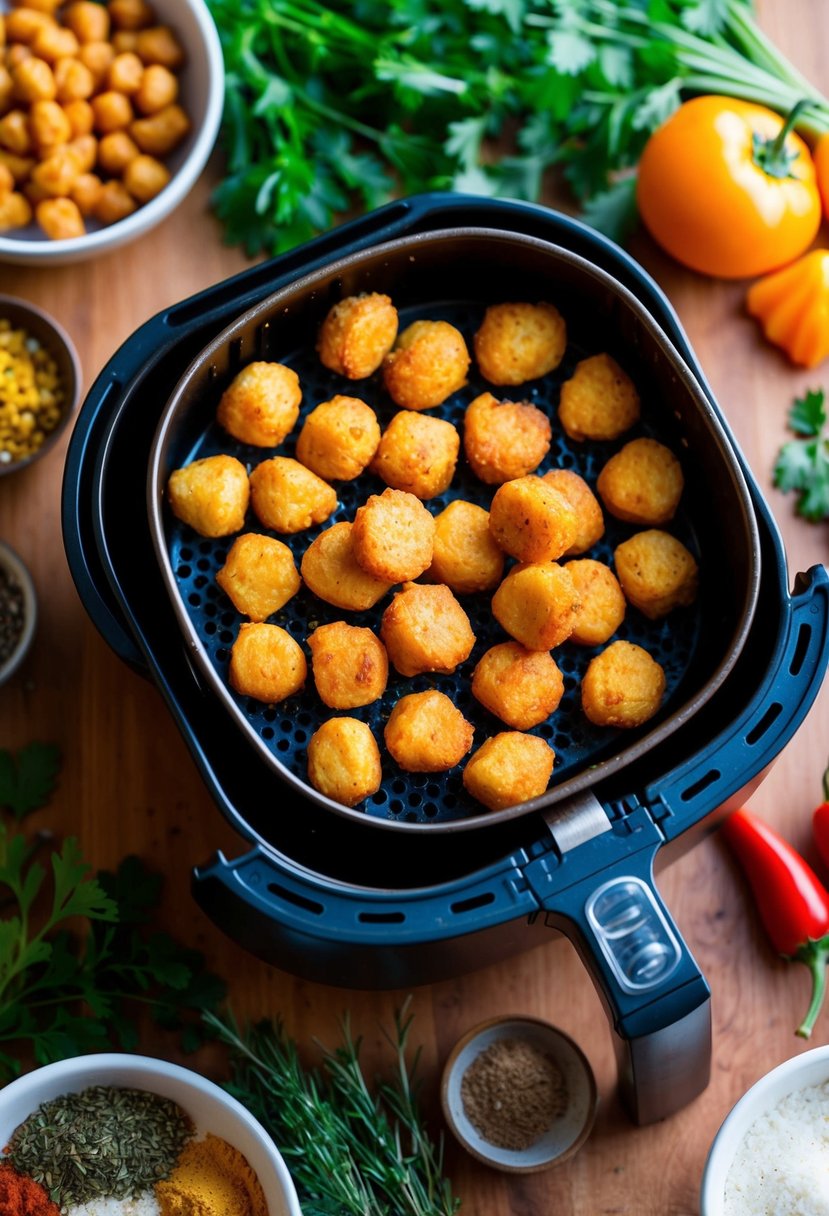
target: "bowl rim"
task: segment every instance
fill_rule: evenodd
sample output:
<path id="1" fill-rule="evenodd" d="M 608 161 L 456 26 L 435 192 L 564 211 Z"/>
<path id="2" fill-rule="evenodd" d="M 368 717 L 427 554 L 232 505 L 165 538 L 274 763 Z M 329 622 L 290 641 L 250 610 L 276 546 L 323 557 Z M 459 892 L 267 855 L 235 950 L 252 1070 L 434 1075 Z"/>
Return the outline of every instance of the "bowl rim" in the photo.
<path id="1" fill-rule="evenodd" d="M 149 1089 L 149 1082 L 138 1079 L 138 1074 L 153 1073 L 179 1084 L 221 1104 L 242 1124 L 266 1152 L 283 1194 L 287 1216 L 302 1216 L 295 1184 L 277 1144 L 264 1127 L 242 1103 L 216 1083 L 194 1070 L 159 1057 L 119 1052 L 103 1052 L 71 1057 L 40 1066 L 16 1078 L 0 1089 L 0 1111 L 10 1095 L 16 1097 L 39 1083 L 60 1080 L 71 1084 L 85 1076 L 110 1071 L 123 1073 L 136 1072 L 136 1082 Z M 106 1084 L 101 1080 L 92 1083 Z"/>
<path id="2" fill-rule="evenodd" d="M 725 1178 L 744 1134 L 755 1120 L 801 1086 L 797 1077 L 823 1065 L 824 1069 L 824 1081 L 829 1083 L 829 1044 L 824 1044 L 788 1058 L 757 1079 L 733 1105 L 721 1123 L 713 1139 L 704 1165 L 700 1188 L 700 1216 L 722 1216 Z M 820 1079 L 806 1081 L 806 1086 L 821 1084 Z M 770 1094 L 775 1095 L 766 1101 Z"/>
<path id="3" fill-rule="evenodd" d="M 463 1033 L 453 1046 L 444 1064 L 440 1082 L 440 1101 L 446 1123 L 464 1150 L 479 1161 L 501 1172 L 515 1174 L 529 1174 L 543 1172 L 566 1162 L 580 1150 L 592 1132 L 598 1109 L 599 1097 L 595 1074 L 584 1052 L 571 1036 L 548 1020 L 536 1016 L 518 1013 L 495 1015 L 476 1024 Z M 533 1164 L 521 1164 L 519 1160 L 508 1162 L 499 1160 L 469 1141 L 455 1118 L 449 1098 L 450 1083 L 462 1054 L 470 1044 L 490 1030 L 516 1028 L 512 1035 L 520 1034 L 521 1026 L 536 1028 L 549 1037 L 557 1040 L 569 1050 L 583 1073 L 587 1087 L 588 1097 L 586 1117 L 574 1140 L 558 1154 Z M 520 1150 L 515 1153 L 516 1158 L 520 1157 Z"/>
<path id="4" fill-rule="evenodd" d="M 207 68 L 207 84 L 204 116 L 187 156 L 164 189 L 154 198 L 123 219 L 82 236 L 59 240 L 28 240 L 0 234 L 0 261 L 13 258 L 18 264 L 45 265 L 79 255 L 100 253 L 142 235 L 176 209 L 189 192 L 204 168 L 217 137 L 224 106 L 224 59 L 218 32 L 205 0 L 179 0 L 183 7 L 191 11 L 202 36 Z"/>
<path id="5" fill-rule="evenodd" d="M 0 663 L 0 685 L 4 684 L 18 669 L 27 655 L 32 643 L 36 629 L 38 614 L 38 603 L 35 585 L 31 573 L 23 560 L 15 550 L 5 542 L 0 539 L 0 565 L 9 570 L 21 589 L 23 596 L 24 621 L 22 630 L 16 646 L 4 663 Z"/>

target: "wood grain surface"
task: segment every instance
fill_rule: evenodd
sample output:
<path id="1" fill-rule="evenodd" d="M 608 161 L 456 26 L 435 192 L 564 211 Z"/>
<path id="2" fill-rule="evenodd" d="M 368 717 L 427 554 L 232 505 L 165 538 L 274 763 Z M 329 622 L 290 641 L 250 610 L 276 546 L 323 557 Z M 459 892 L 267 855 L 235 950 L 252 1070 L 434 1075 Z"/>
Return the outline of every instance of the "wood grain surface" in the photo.
<path id="1" fill-rule="evenodd" d="M 65 442 L 40 462 L 0 483 L 0 535 L 25 556 L 38 586 L 41 612 L 35 647 L 20 673 L 0 691 L 0 744 L 15 748 L 34 738 L 58 741 L 65 757 L 58 791 L 37 819 L 64 833 L 75 833 L 95 866 L 112 866 L 131 851 L 164 870 L 163 917 L 178 935 L 205 952 L 212 968 L 228 979 L 232 1007 L 239 1017 L 281 1013 L 287 1028 L 310 1050 L 313 1037 L 335 1042 L 339 1015 L 346 1010 L 363 1038 L 368 1062 L 382 1055 L 382 1031 L 406 993 L 345 991 L 298 980 L 243 953 L 203 916 L 190 897 L 189 871 L 220 846 L 232 857 L 245 850 L 216 809 L 156 688 L 117 659 L 90 623 L 72 582 L 62 546 L 59 509 Z M 714 1057 L 711 1085 L 692 1105 L 658 1126 L 634 1129 L 615 1096 L 615 1067 L 607 1021 L 591 982 L 568 942 L 556 938 L 502 964 L 414 991 L 415 1040 L 423 1046 L 424 1098 L 439 1127 L 436 1098 L 440 1067 L 456 1039 L 472 1024 L 498 1013 L 523 1013 L 550 1019 L 578 1040 L 594 1067 L 601 1095 L 599 1118 L 588 1144 L 572 1161 L 552 1171 L 522 1179 L 489 1171 L 449 1142 L 446 1163 L 466 1213 L 482 1216 L 625 1213 L 653 1216 L 688 1216 L 697 1211 L 701 1172 L 712 1136 L 733 1103 L 759 1075 L 808 1046 L 792 1034 L 808 999 L 807 971 L 777 959 L 759 931 L 743 883 L 719 840 L 710 836 L 665 871 L 660 888 L 713 991 Z M 207 198 L 221 167 L 217 158 L 177 214 L 132 246 L 81 266 L 45 270 L 0 266 L 0 290 L 45 306 L 71 333 L 80 351 L 86 387 L 121 342 L 155 312 L 245 267 L 244 256 L 224 246 Z M 666 289 L 783 533 L 791 575 L 829 560 L 827 525 L 811 526 L 795 517 L 792 500 L 772 488 L 770 472 L 777 449 L 787 437 L 786 414 L 792 397 L 808 387 L 829 384 L 829 364 L 809 373 L 795 370 L 763 342 L 742 308 L 745 284 L 711 281 L 678 268 L 641 236 L 632 251 Z M 829 756 L 829 690 L 827 686 L 750 803 L 811 858 L 810 810 L 820 797 L 820 777 Z M 762 25 L 805 74 L 826 91 L 829 12 L 819 0 L 767 0 L 758 6 Z M 169 1041 L 149 1036 L 142 1048 L 179 1059 Z M 810 1045 L 829 1041 L 828 1008 Z M 218 1072 L 221 1063 L 212 1057 L 200 1062 L 205 1071 Z"/>

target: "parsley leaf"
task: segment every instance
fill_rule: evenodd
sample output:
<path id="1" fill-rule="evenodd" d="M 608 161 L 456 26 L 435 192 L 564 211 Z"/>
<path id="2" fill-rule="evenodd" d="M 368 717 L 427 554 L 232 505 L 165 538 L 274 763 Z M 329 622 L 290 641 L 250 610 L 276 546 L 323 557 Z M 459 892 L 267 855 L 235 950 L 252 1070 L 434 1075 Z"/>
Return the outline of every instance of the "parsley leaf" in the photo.
<path id="1" fill-rule="evenodd" d="M 809 390 L 804 398 L 796 399 L 788 414 L 791 429 L 805 437 L 789 441 L 780 448 L 774 467 L 774 484 L 784 492 L 795 491 L 798 495 L 796 512 L 811 522 L 818 522 L 829 518 L 829 436 L 826 432 L 827 415 L 824 390 Z"/>
<path id="2" fill-rule="evenodd" d="M 593 195 L 584 206 L 582 217 L 585 222 L 618 243 L 623 244 L 637 224 L 638 216 L 636 204 L 636 179 L 633 174 L 619 180 L 602 193 Z"/>
<path id="3" fill-rule="evenodd" d="M 0 808 L 7 808 L 18 822 L 25 815 L 43 805 L 53 791 L 60 762 L 59 749 L 51 744 L 32 742 L 20 750 L 16 757 L 6 750 L 0 750 Z"/>

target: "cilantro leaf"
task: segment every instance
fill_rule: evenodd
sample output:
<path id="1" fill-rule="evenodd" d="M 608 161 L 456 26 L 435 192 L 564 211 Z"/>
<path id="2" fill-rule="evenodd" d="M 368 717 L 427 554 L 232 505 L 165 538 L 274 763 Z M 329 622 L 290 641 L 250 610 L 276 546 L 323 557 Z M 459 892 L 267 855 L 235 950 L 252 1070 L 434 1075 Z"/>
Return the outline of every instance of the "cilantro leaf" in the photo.
<path id="1" fill-rule="evenodd" d="M 638 213 L 636 203 L 636 175 L 630 175 L 617 181 L 606 191 L 593 195 L 584 206 L 581 217 L 585 222 L 619 244 L 623 244 L 634 229 L 638 220 Z"/>
<path id="2" fill-rule="evenodd" d="M 680 19 L 685 28 L 695 33 L 707 36 L 719 35 L 723 30 L 726 24 L 731 6 L 730 0 L 695 0 L 682 10 Z"/>
<path id="3" fill-rule="evenodd" d="M 824 390 L 807 390 L 805 397 L 795 399 L 788 416 L 789 425 L 792 430 L 805 436 L 815 436 L 819 435 L 827 420 Z"/>
<path id="4" fill-rule="evenodd" d="M 826 431 L 827 416 L 823 390 L 809 390 L 803 398 L 795 399 L 788 418 L 791 429 L 806 437 L 787 441 L 779 450 L 773 469 L 774 484 L 784 492 L 798 493 L 796 512 L 811 523 L 829 519 L 829 435 Z"/>
<path id="5" fill-rule="evenodd" d="M 7 749 L 0 749 L 0 808 L 9 809 L 18 822 L 29 813 L 45 805 L 53 791 L 60 762 L 60 753 L 57 746 L 33 741 L 18 751 L 16 758 Z"/>

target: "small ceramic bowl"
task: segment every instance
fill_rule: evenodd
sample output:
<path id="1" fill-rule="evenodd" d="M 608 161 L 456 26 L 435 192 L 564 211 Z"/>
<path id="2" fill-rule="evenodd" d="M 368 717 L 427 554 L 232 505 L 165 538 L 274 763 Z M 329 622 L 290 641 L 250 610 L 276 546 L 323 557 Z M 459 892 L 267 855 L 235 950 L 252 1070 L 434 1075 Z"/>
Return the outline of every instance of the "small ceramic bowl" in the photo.
<path id="1" fill-rule="evenodd" d="M 590 1064 L 577 1044 L 563 1032 L 545 1021 L 529 1017 L 499 1017 L 475 1026 L 459 1040 L 448 1057 L 442 1076 L 441 1101 L 447 1124 L 463 1147 L 476 1159 L 502 1171 L 525 1174 L 542 1171 L 562 1163 L 574 1155 L 587 1139 L 594 1123 L 598 1102 L 596 1083 Z M 462 1079 L 475 1059 L 485 1050 L 501 1040 L 518 1040 L 528 1044 L 552 1060 L 561 1074 L 566 1092 L 566 1101 L 563 1113 L 554 1118 L 548 1129 L 528 1147 L 519 1149 L 502 1148 L 485 1139 L 469 1119 L 462 1096 Z"/>
<path id="2" fill-rule="evenodd" d="M 19 459 L 4 461 L 0 452 L 0 476 L 16 472 L 24 468 L 48 452 L 56 443 L 65 430 L 73 416 L 80 400 L 82 379 L 80 363 L 75 347 L 65 330 L 43 310 L 28 302 L 15 297 L 0 295 L 0 319 L 7 319 L 14 329 L 22 328 L 49 352 L 56 364 L 64 394 L 60 420 L 37 450 L 30 455 Z"/>
<path id="3" fill-rule="evenodd" d="M 726 1181 L 738 1150 L 751 1125 L 762 1116 L 769 1113 L 789 1095 L 797 1091 L 829 1083 L 829 1044 L 802 1053 L 782 1063 L 758 1080 L 738 1101 L 724 1120 L 711 1146 L 703 1174 L 700 1201 L 701 1216 L 722 1216 L 725 1211 L 725 1195 Z M 773 1178 L 775 1171 L 784 1171 L 791 1166 L 791 1156 L 780 1133 L 780 1161 L 776 1162 L 765 1155 L 761 1164 Z M 785 1210 L 775 1206 L 771 1195 L 768 1210 Z M 820 1191 L 821 1209 L 825 1203 L 825 1188 Z M 821 1153 L 825 1161 L 826 1147 Z"/>
<path id="4" fill-rule="evenodd" d="M 6 682 L 17 670 L 29 651 L 35 632 L 37 617 L 37 598 L 34 584 L 28 569 L 18 555 L 6 543 L 0 542 L 0 570 L 8 581 L 18 587 L 21 593 L 20 614 L 20 629 L 13 647 L 4 659 L 0 656 L 0 685 Z M 5 620 L 2 627 L 6 627 Z"/>
<path id="5" fill-rule="evenodd" d="M 91 1086 L 114 1086 L 145 1090 L 175 1101 L 191 1119 L 197 1136 L 210 1133 L 226 1141 L 242 1153 L 257 1176 L 264 1192 L 269 1216 L 302 1216 L 294 1184 L 283 1158 L 265 1129 L 243 1106 L 220 1087 L 191 1070 L 155 1058 L 119 1053 L 104 1053 L 77 1057 L 41 1067 L 19 1078 L 0 1090 L 0 1145 L 6 1145 L 15 1129 L 42 1104 L 65 1094 L 79 1092 Z"/>

